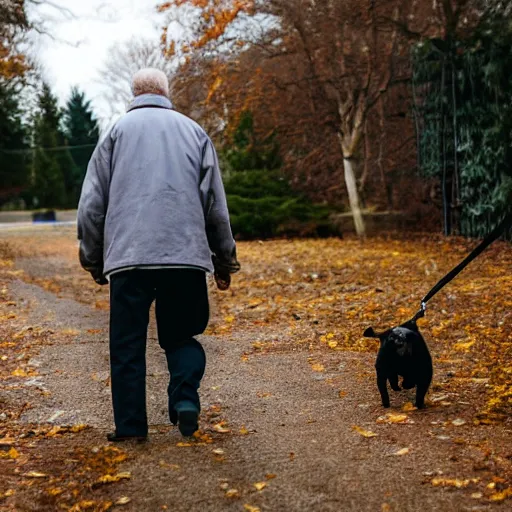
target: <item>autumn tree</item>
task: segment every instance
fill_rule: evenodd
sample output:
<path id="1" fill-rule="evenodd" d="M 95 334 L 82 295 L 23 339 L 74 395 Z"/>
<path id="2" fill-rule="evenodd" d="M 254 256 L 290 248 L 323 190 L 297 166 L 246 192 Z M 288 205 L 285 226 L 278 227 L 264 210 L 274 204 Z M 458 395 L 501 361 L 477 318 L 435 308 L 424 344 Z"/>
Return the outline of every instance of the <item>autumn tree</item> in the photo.
<path id="1" fill-rule="evenodd" d="M 0 76 L 9 79 L 21 75 L 26 71 L 27 67 L 25 56 L 20 51 L 16 44 L 19 40 L 20 36 L 28 29 L 28 24 L 24 7 L 24 0 L 0 0 Z"/>
<path id="2" fill-rule="evenodd" d="M 192 27 L 190 39 L 177 49 L 175 42 L 167 41 L 170 50 L 186 56 L 191 54 L 218 55 L 221 62 L 229 57 L 240 59 L 243 53 L 254 47 L 264 48 L 268 59 L 276 59 L 296 72 L 295 79 L 277 80 L 276 86 L 289 90 L 301 89 L 306 101 L 302 125 L 317 123 L 329 129 L 335 137 L 323 137 L 330 145 L 326 152 L 333 155 L 332 147 L 336 146 L 344 172 L 344 179 L 357 233 L 364 235 L 364 224 L 361 213 L 356 164 L 364 148 L 366 122 L 371 112 L 377 109 L 383 110 L 383 98 L 392 86 L 408 78 L 404 72 L 405 67 L 395 64 L 409 55 L 404 37 L 397 28 L 400 23 L 407 25 L 409 19 L 414 16 L 414 6 L 406 1 L 390 0 L 378 3 L 349 0 L 338 2 L 327 1 L 272 0 L 268 2 L 248 1 L 221 2 L 204 0 L 176 0 L 161 5 L 160 9 L 174 18 L 179 8 L 197 9 L 201 15 Z M 263 29 L 249 31 L 244 27 L 258 16 Z M 306 159 L 319 151 L 318 145 L 300 156 Z M 298 130 L 297 122 L 287 130 Z"/>

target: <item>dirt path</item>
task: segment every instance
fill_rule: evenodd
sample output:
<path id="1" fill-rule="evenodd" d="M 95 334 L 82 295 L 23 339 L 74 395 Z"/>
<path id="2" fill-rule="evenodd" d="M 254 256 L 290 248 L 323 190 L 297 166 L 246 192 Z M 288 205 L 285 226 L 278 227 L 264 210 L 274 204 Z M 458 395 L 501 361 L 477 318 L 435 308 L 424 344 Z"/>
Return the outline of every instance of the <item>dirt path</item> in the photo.
<path id="1" fill-rule="evenodd" d="M 259 335 L 240 332 L 202 338 L 209 362 L 201 392 L 203 411 L 200 424 L 203 437 L 189 444 L 167 422 L 166 400 L 167 370 L 152 323 L 148 343 L 148 402 L 151 442 L 145 445 L 123 446 L 128 456 L 119 469 L 132 475 L 130 479 L 89 491 L 90 502 L 129 496 L 130 503 L 115 506 L 127 511 L 327 511 L 422 511 L 489 511 L 499 506 L 485 498 L 487 485 L 500 489 L 499 475 L 510 471 L 510 432 L 505 424 L 482 427 L 475 432 L 471 420 L 476 409 L 463 395 L 434 393 L 434 405 L 425 411 L 403 413 L 400 408 L 412 395 L 393 395 L 391 414 L 406 414 L 405 423 L 376 422 L 387 412 L 380 407 L 373 379 L 373 355 L 303 348 L 285 345 L 272 350 L 258 348 Z M 4 404 L 27 402 L 31 403 L 16 421 L 17 425 L 69 425 L 86 424 L 92 427 L 71 437 L 48 438 L 38 445 L 38 468 L 50 476 L 73 466 L 51 465 L 56 453 L 79 449 L 96 453 L 106 445 L 104 435 L 112 426 L 108 377 L 107 313 L 15 278 L 8 282 L 9 300 L 24 307 L 23 324 L 49 331 L 48 342 L 37 348 L 26 365 L 37 370 L 37 376 L 15 379 L 16 384 L 1 385 L 0 398 Z M 54 501 L 44 501 L 45 491 L 29 485 L 1 502 L 6 510 L 60 510 Z M 64 261 L 53 260 L 45 265 L 37 257 L 19 260 L 17 268 L 48 279 Z M 7 483 L 11 487 L 17 484 L 16 460 L 6 467 Z M 442 366 L 435 377 L 438 383 L 451 377 Z M 374 432 L 376 437 L 364 437 L 353 428 Z M 101 510 L 83 503 L 73 510 Z M 489 449 L 490 438 L 502 451 Z M 276 326 L 274 337 L 279 340 L 281 326 Z"/>

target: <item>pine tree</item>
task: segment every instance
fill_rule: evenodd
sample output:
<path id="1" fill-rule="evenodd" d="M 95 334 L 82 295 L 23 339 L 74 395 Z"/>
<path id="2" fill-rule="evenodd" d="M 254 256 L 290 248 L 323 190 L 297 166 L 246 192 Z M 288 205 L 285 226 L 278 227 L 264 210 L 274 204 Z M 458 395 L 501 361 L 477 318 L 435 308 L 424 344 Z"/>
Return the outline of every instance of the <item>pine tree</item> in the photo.
<path id="1" fill-rule="evenodd" d="M 4 80 L 0 80 L 0 182 L 1 186 L 0 193 L 0 203 L 16 197 L 22 191 L 29 186 L 28 143 L 27 131 L 22 120 L 22 114 L 15 90 L 11 87 Z"/>
<path id="2" fill-rule="evenodd" d="M 85 94 L 74 87 L 72 90 L 64 112 L 64 130 L 69 144 L 72 148 L 71 153 L 75 166 L 75 173 L 70 191 L 74 200 L 78 201 L 81 185 L 85 176 L 88 163 L 98 141 L 99 135 L 99 128 L 96 119 L 94 119 L 90 101 L 86 101 Z"/>
<path id="3" fill-rule="evenodd" d="M 43 83 L 42 91 L 39 97 L 39 112 L 35 119 L 34 141 L 37 148 L 35 153 L 34 164 L 34 188 L 33 193 L 37 207 L 48 208 L 57 208 L 66 206 L 66 191 L 64 174 L 69 170 L 65 163 L 66 150 L 59 149 L 61 144 L 65 142 L 59 127 L 61 116 L 57 103 L 57 99 L 53 96 L 48 85 Z"/>

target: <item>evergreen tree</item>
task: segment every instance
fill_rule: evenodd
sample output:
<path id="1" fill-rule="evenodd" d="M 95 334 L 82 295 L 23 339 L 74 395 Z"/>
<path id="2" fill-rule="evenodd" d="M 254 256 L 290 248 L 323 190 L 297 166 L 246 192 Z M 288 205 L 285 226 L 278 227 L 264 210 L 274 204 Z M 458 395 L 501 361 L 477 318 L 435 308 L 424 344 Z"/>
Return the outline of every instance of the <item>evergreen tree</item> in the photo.
<path id="1" fill-rule="evenodd" d="M 4 80 L 0 80 L 0 200 L 0 204 L 17 196 L 24 188 L 28 187 L 29 175 L 27 130 L 22 121 L 22 114 L 15 90 Z"/>
<path id="2" fill-rule="evenodd" d="M 66 206 L 65 172 L 69 172 L 69 166 L 65 163 L 67 150 L 63 150 L 61 145 L 65 142 L 62 134 L 59 129 L 61 115 L 57 104 L 57 100 L 52 94 L 48 84 L 43 84 L 42 91 L 39 97 L 39 112 L 36 116 L 34 134 L 34 142 L 36 146 L 34 161 L 34 188 L 33 195 L 35 199 L 36 207 L 55 208 Z"/>
<path id="3" fill-rule="evenodd" d="M 96 119 L 94 119 L 90 101 L 86 101 L 85 94 L 74 87 L 72 90 L 64 112 L 64 126 L 65 132 L 68 142 L 71 147 L 71 153 L 75 166 L 75 174 L 72 178 L 72 184 L 70 184 L 69 190 L 74 201 L 78 201 L 81 185 L 85 176 L 88 163 L 99 138 L 99 128 Z"/>

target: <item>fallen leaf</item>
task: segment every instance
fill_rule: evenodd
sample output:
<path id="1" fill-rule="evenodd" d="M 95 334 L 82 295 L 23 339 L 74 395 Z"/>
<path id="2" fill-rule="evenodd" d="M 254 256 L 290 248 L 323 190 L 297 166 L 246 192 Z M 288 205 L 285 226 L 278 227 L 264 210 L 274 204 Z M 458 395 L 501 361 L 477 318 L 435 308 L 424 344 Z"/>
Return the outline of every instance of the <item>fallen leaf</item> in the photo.
<path id="1" fill-rule="evenodd" d="M 492 494 L 489 498 L 491 501 L 496 502 L 500 502 L 512 496 L 512 487 L 510 487 L 500 492 Z"/>
<path id="2" fill-rule="evenodd" d="M 255 488 L 259 491 L 263 490 L 267 485 L 267 483 L 265 482 L 258 482 L 253 484 Z"/>
<path id="3" fill-rule="evenodd" d="M 412 402 L 408 402 L 402 407 L 402 411 L 406 412 L 410 412 L 418 410 L 417 409 Z"/>
<path id="4" fill-rule="evenodd" d="M 175 445 L 178 447 L 189 447 L 193 446 L 192 443 L 183 442 L 179 442 Z"/>
<path id="5" fill-rule="evenodd" d="M 405 447 L 406 448 L 403 448 L 394 453 L 393 454 L 393 455 L 398 456 L 402 456 L 408 454 L 409 454 L 410 451 L 409 448 Z"/>
<path id="6" fill-rule="evenodd" d="M 231 431 L 230 429 L 226 427 L 221 423 L 217 424 L 215 424 L 212 429 L 219 433 L 230 433 Z"/>
<path id="7" fill-rule="evenodd" d="M 236 489 L 228 489 L 225 494 L 226 497 L 229 498 L 236 498 L 240 497 L 240 494 L 238 490 Z"/>
<path id="8" fill-rule="evenodd" d="M 240 435 L 248 435 L 249 433 L 249 432 L 245 426 L 242 426 L 239 431 Z"/>
<path id="9" fill-rule="evenodd" d="M 378 436 L 379 435 L 375 433 L 364 429 L 358 426 L 353 426 L 352 428 L 358 433 L 362 436 L 366 438 L 369 438 Z"/>
<path id="10" fill-rule="evenodd" d="M 56 496 L 61 494 L 65 491 L 63 489 L 59 488 L 50 488 L 52 489 L 48 489 L 48 493 L 52 496 Z"/>
<path id="11" fill-rule="evenodd" d="M 479 492 L 476 492 L 471 494 L 471 498 L 475 499 L 479 499 L 483 497 L 483 493 Z"/>
<path id="12" fill-rule="evenodd" d="M 120 497 L 117 501 L 116 499 L 115 505 L 124 505 L 129 503 L 130 501 L 131 503 L 131 498 L 130 498 L 126 496 L 122 496 L 124 497 Z"/>
<path id="13" fill-rule="evenodd" d="M 413 423 L 413 421 L 409 419 L 406 414 L 401 414 L 389 413 L 384 416 L 381 416 L 375 421 L 379 424 L 398 424 Z"/>
<path id="14" fill-rule="evenodd" d="M 347 396 L 347 392 L 342 390 L 341 389 L 338 393 L 338 396 L 341 398 L 343 398 Z"/>
<path id="15" fill-rule="evenodd" d="M 8 452 L 8 458 L 13 459 L 15 459 L 19 457 L 19 452 L 13 447 L 12 446 Z"/>
<path id="16" fill-rule="evenodd" d="M 212 450 L 212 454 L 213 453 L 216 455 L 224 455 L 224 453 L 225 453 L 223 449 L 219 448 Z"/>
<path id="17" fill-rule="evenodd" d="M 455 426 L 461 426 L 467 423 L 466 422 L 466 421 L 460 418 L 453 420 L 452 423 Z"/>
<path id="18" fill-rule="evenodd" d="M 112 475 L 108 474 L 101 477 L 95 482 L 98 484 L 103 484 L 117 482 L 123 479 L 130 479 L 131 477 L 131 473 L 129 472 L 122 472 L 115 475 Z"/>
<path id="19" fill-rule="evenodd" d="M 269 480 L 276 478 L 276 474 L 270 473 L 269 473 L 265 475 L 265 478 Z"/>
<path id="20" fill-rule="evenodd" d="M 26 371 L 20 368 L 18 368 L 11 372 L 12 377 L 13 376 L 18 377 L 27 377 L 28 375 Z"/>
<path id="21" fill-rule="evenodd" d="M 464 488 L 468 486 L 472 483 L 478 483 L 479 479 L 478 478 L 459 480 L 461 479 L 450 479 L 437 477 L 437 478 L 432 479 L 431 484 L 436 487 L 436 486 L 449 487 Z"/>
<path id="22" fill-rule="evenodd" d="M 313 371 L 318 372 L 324 372 L 325 370 L 324 366 L 322 364 L 318 363 L 313 363 L 311 367 Z"/>
<path id="23" fill-rule="evenodd" d="M 255 506 L 252 506 L 248 504 L 244 504 L 244 509 L 248 511 L 249 512 L 261 512 L 260 508 Z"/>
<path id="24" fill-rule="evenodd" d="M 29 478 L 46 478 L 47 476 L 47 474 L 39 472 L 33 471 L 31 471 L 23 475 Z"/>

